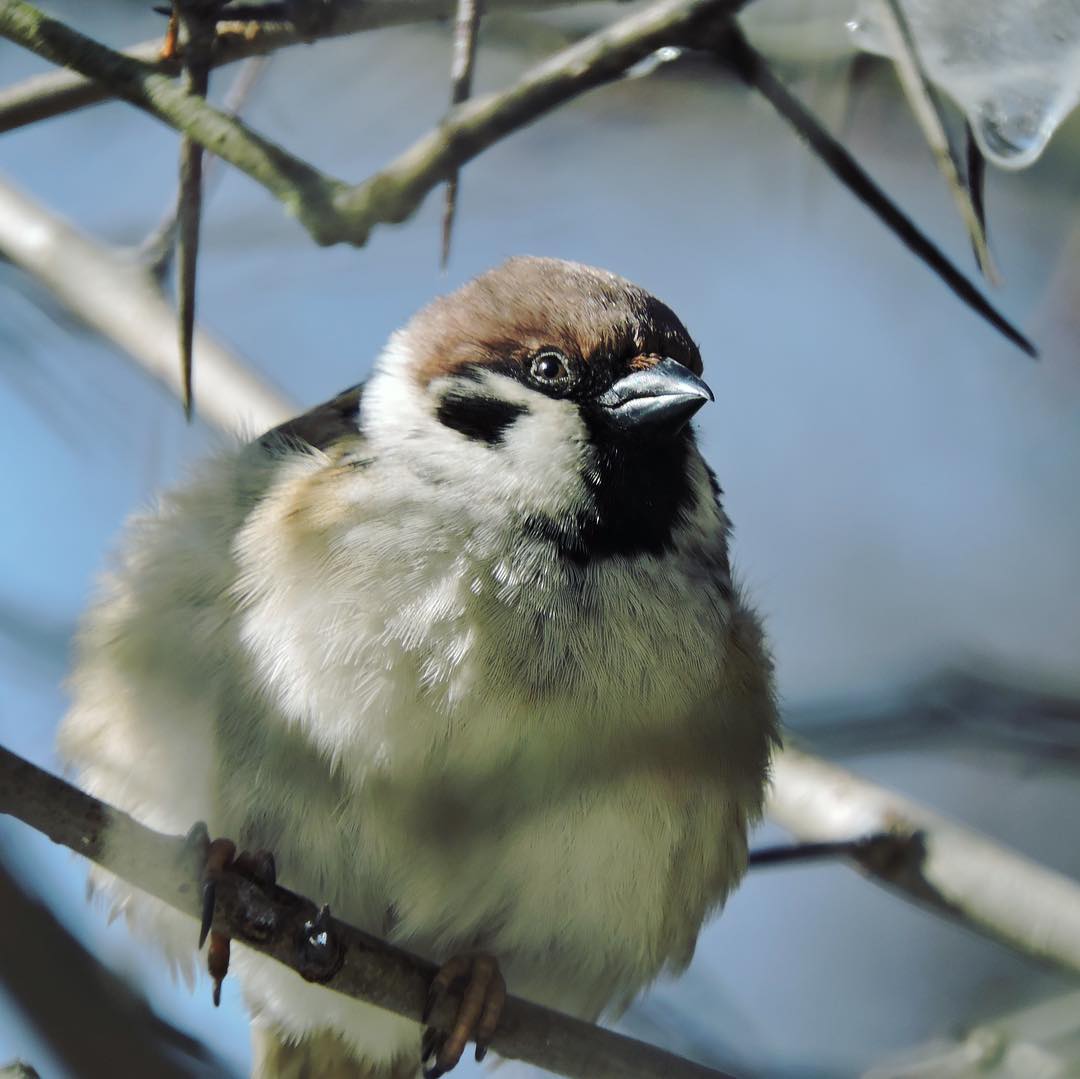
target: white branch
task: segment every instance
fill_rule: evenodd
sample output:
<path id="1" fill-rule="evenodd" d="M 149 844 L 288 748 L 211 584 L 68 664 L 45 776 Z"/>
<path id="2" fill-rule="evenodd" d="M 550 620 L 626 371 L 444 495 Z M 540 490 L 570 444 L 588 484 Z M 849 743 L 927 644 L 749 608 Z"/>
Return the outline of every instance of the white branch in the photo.
<path id="1" fill-rule="evenodd" d="M 921 842 L 897 849 L 910 852 L 903 856 L 884 860 L 860 859 L 859 865 L 874 877 L 912 899 L 1019 951 L 1074 973 L 1080 973 L 1080 883 L 1048 869 L 900 795 L 869 782 L 837 766 L 790 746 L 776 758 L 769 813 L 774 822 L 806 841 L 828 841 L 881 832 L 921 836 Z"/>
<path id="2" fill-rule="evenodd" d="M 126 352 L 138 365 L 178 396 L 180 392 L 180 365 L 175 312 L 150 273 L 136 258 L 113 250 L 90 239 L 0 179 L 0 252 L 47 288 L 72 314 Z M 214 426 L 230 432 L 269 429 L 297 412 L 293 403 L 207 334 L 199 330 L 195 338 L 197 398 L 201 417 Z"/>

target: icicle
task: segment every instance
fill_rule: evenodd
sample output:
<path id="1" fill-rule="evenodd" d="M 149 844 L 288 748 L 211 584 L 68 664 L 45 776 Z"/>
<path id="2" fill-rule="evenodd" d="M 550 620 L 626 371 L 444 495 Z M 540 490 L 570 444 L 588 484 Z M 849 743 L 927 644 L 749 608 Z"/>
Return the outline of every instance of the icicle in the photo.
<path id="1" fill-rule="evenodd" d="M 1080 100 L 1080 0 L 900 0 L 928 77 L 949 94 L 966 114 L 985 157 L 1001 168 L 1020 169 L 1036 161 L 1059 125 Z M 859 0 L 856 17 L 848 24 L 859 47 L 887 55 L 886 38 L 880 27 L 880 0 Z"/>

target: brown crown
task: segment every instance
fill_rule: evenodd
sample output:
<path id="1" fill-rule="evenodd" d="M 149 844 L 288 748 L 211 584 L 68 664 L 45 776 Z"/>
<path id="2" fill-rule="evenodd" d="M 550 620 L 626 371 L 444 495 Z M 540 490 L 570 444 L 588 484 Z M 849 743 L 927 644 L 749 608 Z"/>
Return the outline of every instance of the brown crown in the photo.
<path id="1" fill-rule="evenodd" d="M 419 380 L 424 387 L 433 379 L 453 373 L 468 365 L 523 360 L 543 346 L 553 346 L 588 363 L 600 361 L 620 363 L 632 368 L 644 366 L 666 356 L 678 361 L 700 376 L 702 372 L 701 354 L 679 319 L 667 306 L 637 286 L 613 274 L 580 264 L 547 258 L 516 257 L 474 279 L 451 294 L 437 299 L 415 316 L 407 328 Z"/>

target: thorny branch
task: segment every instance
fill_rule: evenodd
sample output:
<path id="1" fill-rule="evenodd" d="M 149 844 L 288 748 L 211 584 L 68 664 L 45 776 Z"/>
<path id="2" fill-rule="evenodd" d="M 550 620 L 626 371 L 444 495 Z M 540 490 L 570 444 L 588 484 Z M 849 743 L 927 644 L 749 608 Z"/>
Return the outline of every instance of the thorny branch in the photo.
<path id="1" fill-rule="evenodd" d="M 311 900 L 278 886 L 259 887 L 238 873 L 226 871 L 218 881 L 213 928 L 313 979 L 316 961 L 334 953 L 317 979 L 325 987 L 420 1022 L 435 965 L 321 913 Z M 195 944 L 200 906 L 197 865 L 186 837 L 159 834 L 7 750 L 0 747 L 0 813 L 11 815 L 193 918 L 192 940 Z M 691 1062 L 647 1044 L 511 996 L 507 1002 L 491 1048 L 503 1057 L 522 1060 L 575 1079 L 732 1079 L 720 1072 Z M 460 1002 L 450 993 L 441 998 L 429 1020 L 432 1026 L 449 1029 Z M 312 938 L 325 932 L 326 941 Z"/>
<path id="2" fill-rule="evenodd" d="M 24 0 L 0 0 L 0 33 L 55 62 L 65 64 L 108 83 L 121 96 L 187 134 L 267 187 L 320 243 L 348 242 L 362 247 L 376 225 L 405 221 L 419 206 L 428 192 L 500 139 L 582 93 L 621 76 L 628 69 L 663 46 L 708 47 L 724 56 L 789 121 L 840 180 L 878 215 L 914 253 L 934 269 L 956 295 L 1029 355 L 1036 354 L 1030 341 L 998 313 L 946 256 L 897 208 L 845 150 L 791 97 L 730 21 L 745 0 L 660 0 L 646 9 L 619 20 L 535 66 L 507 90 L 458 105 L 442 124 L 379 172 L 355 186 L 326 175 L 203 102 L 193 99 L 148 65 L 116 53 L 40 13 Z"/>
<path id="3" fill-rule="evenodd" d="M 138 246 L 137 257 L 160 283 L 168 274 L 175 250 L 179 223 L 180 204 L 182 199 L 182 189 L 179 184 L 177 190 L 167 210 L 160 221 Z M 231 117 L 238 115 L 258 82 L 266 71 L 269 59 L 265 57 L 254 57 L 245 63 L 230 86 L 222 105 L 224 113 Z M 211 154 L 203 164 L 204 199 L 208 181 L 212 173 L 215 160 Z"/>
<path id="4" fill-rule="evenodd" d="M 975 286 L 921 230 L 904 214 L 836 139 L 831 136 L 787 90 L 737 29 L 732 28 L 717 48 L 719 55 L 733 66 L 746 83 L 759 91 L 783 119 L 795 129 L 818 157 L 848 189 L 877 215 L 879 219 L 965 303 L 1029 356 L 1036 357 L 1038 352 L 1032 342 L 998 312 Z"/>
<path id="5" fill-rule="evenodd" d="M 446 19 L 453 16 L 457 0 L 321 0 L 319 25 L 300 28 L 287 21 L 261 21 L 257 27 L 249 21 L 229 21 L 218 23 L 218 35 L 212 60 L 213 67 L 225 66 L 248 57 L 269 55 L 279 49 L 372 30 Z M 111 85 L 67 69 L 33 77 L 0 92 L 0 134 L 31 124 L 121 96 Z M 158 37 L 127 48 L 123 55 L 145 63 L 159 73 L 172 76 L 180 73 L 180 60 L 161 61 L 162 39 Z M 583 0 L 487 0 L 486 7 L 492 11 L 535 11 L 579 2 Z"/>
<path id="6" fill-rule="evenodd" d="M 363 247 L 375 225 L 407 220 L 431 189 L 500 139 L 587 90 L 619 77 L 624 70 L 666 44 L 687 44 L 741 6 L 741 0 L 665 0 L 617 22 L 537 65 L 506 91 L 471 100 L 453 110 L 443 124 L 420 140 L 383 170 L 355 186 L 329 176 L 201 100 L 193 97 L 151 65 L 123 56 L 46 15 L 23 0 L 0 0 L 0 34 L 53 61 L 110 84 L 118 95 L 189 136 L 266 187 L 296 216 L 319 244 L 346 242 Z"/>

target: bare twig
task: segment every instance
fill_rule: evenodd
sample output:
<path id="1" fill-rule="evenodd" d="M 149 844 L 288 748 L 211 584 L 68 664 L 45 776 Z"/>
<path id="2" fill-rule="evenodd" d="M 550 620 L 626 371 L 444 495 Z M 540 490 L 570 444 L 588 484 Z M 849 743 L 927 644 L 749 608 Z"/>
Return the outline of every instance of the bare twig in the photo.
<path id="1" fill-rule="evenodd" d="M 500 139 L 583 92 L 619 77 L 626 69 L 664 45 L 692 43 L 739 8 L 744 0 L 662 0 L 588 37 L 531 69 L 511 89 L 457 106 L 441 126 L 424 137 L 382 171 L 354 187 L 325 174 L 197 98 L 191 97 L 154 67 L 119 54 L 47 16 L 23 0 L 0 0 L 0 34 L 59 64 L 65 64 L 110 85 L 118 95 L 188 135 L 269 189 L 321 244 L 347 242 L 362 247 L 376 225 L 407 220 L 432 188 Z"/>
<path id="2" fill-rule="evenodd" d="M 921 841 L 919 836 L 902 836 L 890 833 L 879 833 L 854 839 L 790 844 L 761 848 L 751 851 L 748 857 L 748 868 L 753 869 L 783 864 L 802 863 L 847 858 L 862 863 L 876 864 L 883 859 L 906 855 L 910 845 Z"/>
<path id="3" fill-rule="evenodd" d="M 196 871 L 186 837 L 164 835 L 143 826 L 128 815 L 94 798 L 0 747 L 0 809 L 195 919 L 201 913 Z M 726 1079 L 720 1072 L 688 1061 L 650 1045 L 519 999 L 509 998 L 491 1047 L 503 1057 L 522 1060 L 575 1079 Z M 318 925 L 328 938 L 320 953 L 335 955 L 320 983 L 332 990 L 420 1021 L 435 965 L 330 917 Z M 256 888 L 243 876 L 228 871 L 217 884 L 213 929 L 312 977 L 312 966 L 308 943 L 320 908 L 308 899 L 280 887 Z M 430 1018 L 431 1025 L 448 1030 L 460 1003 L 450 995 L 440 1000 Z M 253 908 L 258 913 L 259 939 L 251 937 Z M 192 940 L 196 939 L 197 925 L 192 921 Z"/>
<path id="4" fill-rule="evenodd" d="M 362 247 L 376 225 L 407 220 L 432 188 L 500 139 L 587 90 L 621 76 L 625 70 L 663 46 L 711 47 L 733 64 L 743 79 L 762 93 L 842 182 L 860 198 L 965 302 L 1029 355 L 1037 354 L 1031 342 L 1006 320 L 922 232 L 897 208 L 862 168 L 783 87 L 729 19 L 743 0 L 663 0 L 616 22 L 532 68 L 510 89 L 457 106 L 441 126 L 418 141 L 390 165 L 354 187 L 329 177 L 201 101 L 189 97 L 146 65 L 120 55 L 43 15 L 23 0 L 0 0 L 0 33 L 59 63 L 66 63 L 111 84 L 121 96 L 180 129 L 264 185 L 286 205 L 320 243 L 348 242 Z"/>
<path id="5" fill-rule="evenodd" d="M 297 214 L 317 238 L 329 243 L 335 238 L 332 229 L 337 217 L 332 202 L 333 194 L 347 186 L 328 177 L 189 93 L 151 64 L 128 58 L 73 30 L 21 0 L 0 0 L 0 36 L 5 36 L 60 64 L 68 65 L 112 86 L 118 95 L 148 111 L 259 181 L 284 203 L 287 209 Z"/>
<path id="6" fill-rule="evenodd" d="M 78 318 L 128 353 L 139 365 L 178 397 L 181 391 L 175 329 L 175 312 L 151 274 L 136 259 L 113 252 L 82 234 L 0 180 L 0 252 L 47 287 L 57 300 Z M 202 419 L 226 431 L 266 429 L 296 413 L 295 406 L 208 335 L 197 331 L 194 338 L 199 367 L 198 385 Z"/>
<path id="7" fill-rule="evenodd" d="M 214 68 L 253 56 L 268 55 L 284 47 L 388 27 L 447 19 L 454 15 L 456 0 L 321 0 L 325 16 L 317 28 L 301 30 L 284 21 L 280 24 L 237 22 L 220 24 L 213 59 Z M 107 84 L 70 70 L 35 76 L 0 92 L 0 133 L 121 96 Z M 160 74 L 175 75 L 180 71 L 179 60 L 160 62 L 161 37 L 130 46 L 123 55 L 147 64 Z M 488 9 L 503 11 L 539 10 L 591 0 L 486 0 Z"/>
<path id="8" fill-rule="evenodd" d="M 897 0 L 881 0 L 883 24 L 892 44 L 891 52 L 903 91 L 956 205 L 969 235 L 979 269 L 991 284 L 1000 284 L 1000 278 L 987 245 L 981 214 L 976 211 L 969 191 L 962 183 L 952 147 L 943 123 L 937 98 L 928 80 L 909 24 Z"/>
<path id="9" fill-rule="evenodd" d="M 740 32 L 734 31 L 723 38 L 719 52 L 749 85 L 754 86 L 807 143 L 814 153 L 847 188 L 873 211 L 879 219 L 965 303 L 1029 356 L 1036 357 L 1038 352 L 1032 342 L 998 312 L 994 307 L 931 240 L 902 212 L 838 141 L 834 139 L 776 78 L 760 56 L 752 48 Z"/>
<path id="10" fill-rule="evenodd" d="M 451 107 L 461 104 L 470 97 L 474 70 L 477 39 L 481 14 L 481 0 L 459 0 L 454 36 L 454 49 L 451 73 Z M 444 210 L 442 230 L 441 265 L 444 269 L 448 262 L 455 214 L 459 180 L 458 170 L 454 169 L 446 183 Z"/>
<path id="11" fill-rule="evenodd" d="M 931 909 L 1023 953 L 1073 974 L 1080 973 L 1080 884 L 1033 862 L 901 796 L 870 783 L 837 766 L 789 746 L 774 761 L 773 787 L 768 809 L 769 817 L 799 838 L 813 843 L 846 840 L 850 835 L 888 833 L 910 840 L 882 853 L 882 857 L 859 858 L 859 867 L 874 879 Z"/>

